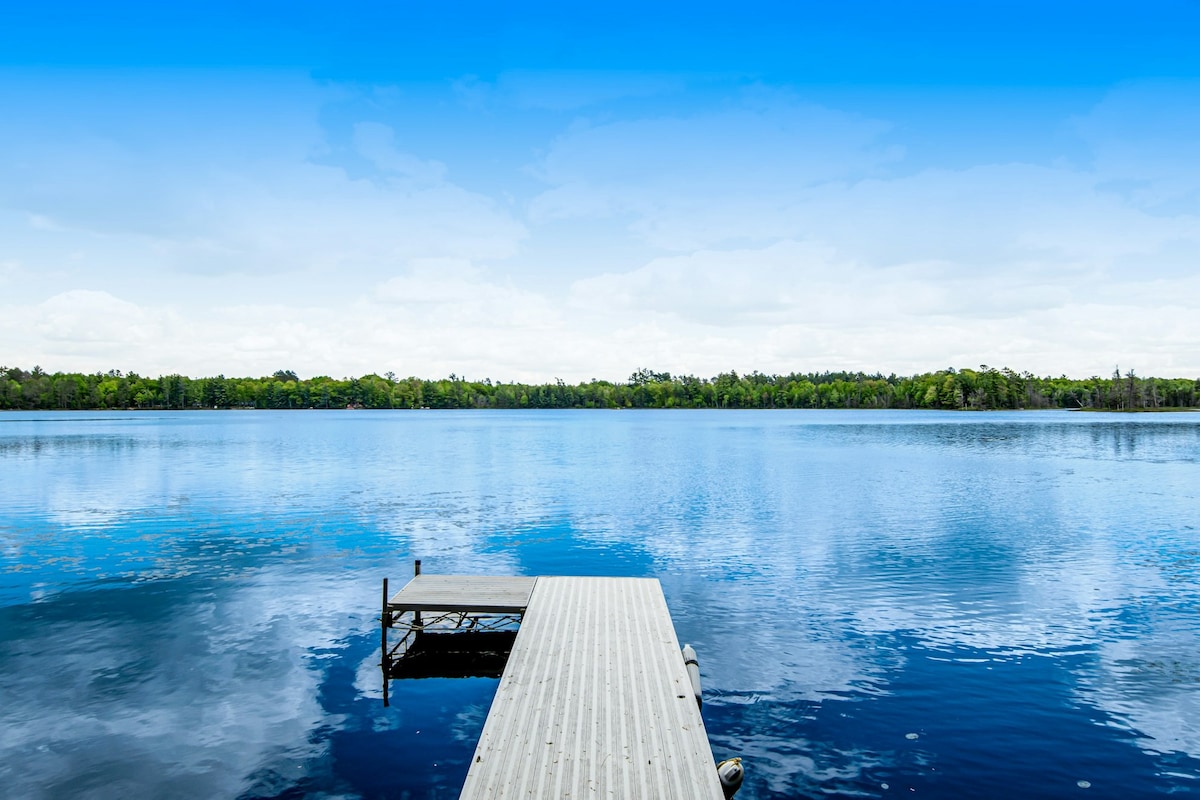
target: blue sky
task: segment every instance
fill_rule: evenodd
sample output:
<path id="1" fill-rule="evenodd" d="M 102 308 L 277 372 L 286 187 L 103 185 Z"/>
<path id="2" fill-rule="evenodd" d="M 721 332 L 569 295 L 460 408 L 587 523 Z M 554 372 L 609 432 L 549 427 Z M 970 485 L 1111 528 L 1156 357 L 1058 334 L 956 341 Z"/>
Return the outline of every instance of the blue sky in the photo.
<path id="1" fill-rule="evenodd" d="M 622 379 L 638 367 L 708 376 L 724 370 L 779 372 L 843 369 L 906 373 L 983 364 L 1080 377 L 1131 368 L 1145 375 L 1200 376 L 1200 3 L 897 3 L 565 6 L 402 2 L 209 4 L 5 4 L 0 21 L 0 363 L 50 369 L 257 375 L 288 367 L 303 375 L 382 373 L 534 380 Z"/>

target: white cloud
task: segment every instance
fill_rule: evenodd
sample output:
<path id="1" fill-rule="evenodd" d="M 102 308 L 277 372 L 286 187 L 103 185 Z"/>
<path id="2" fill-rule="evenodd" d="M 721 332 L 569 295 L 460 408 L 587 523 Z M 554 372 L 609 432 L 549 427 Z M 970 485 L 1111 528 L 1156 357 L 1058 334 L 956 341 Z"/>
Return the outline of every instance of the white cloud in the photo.
<path id="1" fill-rule="evenodd" d="M 922 371 L 948 365 L 1005 364 L 1052 374 L 1072 367 L 1084 374 L 1106 374 L 1112 363 L 1135 363 L 1173 374 L 1200 369 L 1192 342 L 1199 340 L 1200 327 L 1182 299 L 1200 295 L 1200 276 L 1137 284 L 1139 292 L 1131 295 L 1057 265 L 1018 264 L 970 275 L 951 262 L 909 263 L 883 269 L 839 257 L 832 247 L 800 242 L 781 242 L 761 250 L 707 251 L 656 260 L 635 271 L 580 280 L 571 287 L 570 306 L 614 322 L 617 341 L 640 355 L 636 363 L 662 363 L 706 375 L 746 362 L 766 371 L 834 368 L 876 370 Z"/>
<path id="2" fill-rule="evenodd" d="M 830 277 L 835 271 L 843 281 L 847 265 L 839 264 L 831 248 L 799 242 L 780 242 L 764 249 L 721 251 L 698 251 L 688 255 L 659 258 L 639 269 L 627 273 L 603 275 L 576 281 L 571 288 L 570 303 L 577 308 L 593 310 L 614 310 L 671 314 L 717 327 L 782 321 L 806 308 L 808 320 L 838 312 L 813 301 L 831 283 Z"/>
<path id="3" fill-rule="evenodd" d="M 40 306 L 33 325 L 38 334 L 46 340 L 63 343 L 78 348 L 115 344 L 132 345 L 144 344 L 156 336 L 164 335 L 165 314 L 148 311 L 103 291 L 72 290 L 50 298 Z"/>
<path id="4" fill-rule="evenodd" d="M 577 124 L 557 139 L 535 171 L 551 187 L 532 202 L 531 217 L 536 221 L 596 214 L 628 214 L 634 218 L 633 229 L 659 247 L 683 251 L 725 240 L 790 235 L 796 228 L 780 215 L 803 188 L 868 175 L 901 156 L 897 149 L 876 144 L 887 125 L 818 106 L 797 103 L 787 96 L 763 91 L 745 97 L 739 107 L 687 116 Z"/>
<path id="5" fill-rule="evenodd" d="M 1134 254 L 1148 257 L 1168 241 L 1200 239 L 1200 217 L 1156 218 L 1123 203 L 1117 197 L 1096 191 L 1096 176 L 1068 168 L 1010 164 L 978 167 L 956 172 L 933 170 L 902 179 L 865 181 L 850 187 L 826 186 L 804 197 L 796 206 L 797 216 L 805 220 L 804 231 L 836 246 L 840 251 L 876 265 L 937 258 L 969 275 L 983 269 L 1007 270 L 1032 264 L 1040 273 L 1077 275 L 1082 272 L 1103 270 L 1116 258 Z"/>
<path id="6" fill-rule="evenodd" d="M 1105 187 L 1140 208 L 1167 215 L 1188 211 L 1195 215 L 1200 201 L 1200 81 L 1161 81 L 1126 83 L 1115 88 L 1087 115 L 1077 120 L 1077 126 L 1094 153 L 1094 171 Z"/>
<path id="7" fill-rule="evenodd" d="M 14 228 L 5 249 L 38 257 L 29 264 L 43 272 L 83 272 L 113 280 L 121 269 L 161 283 L 177 274 L 308 275 L 308 282 L 390 272 L 412 257 L 504 258 L 513 255 L 526 230 L 496 201 L 447 181 L 445 164 L 399 149 L 389 126 L 365 122 L 354 127 L 352 147 L 377 174 L 351 176 L 345 169 L 313 159 L 328 156 L 329 146 L 316 120 L 323 103 L 337 97 L 338 91 L 302 82 L 278 85 L 267 81 L 233 90 L 234 100 L 219 98 L 212 86 L 200 84 L 184 103 L 175 95 L 154 98 L 162 108 L 137 93 L 165 91 L 148 78 L 149 86 L 96 89 L 113 92 L 112 108 L 87 106 L 76 87 L 57 85 L 44 88 L 78 107 L 78 120 L 38 119 L 0 128 L 0 143 L 9 155 L 0 166 L 0 209 L 25 218 L 32 231 Z M 273 92 L 261 111 L 245 107 L 255 92 Z M 85 254 L 82 264 L 70 264 L 66 244 Z M 242 129 L 230 123 L 231 115 L 244 123 Z M 113 119 L 123 108 L 130 117 Z"/>
<path id="8" fill-rule="evenodd" d="M 433 159 L 396 134 L 404 125 L 349 120 L 336 146 L 316 122 L 324 102 L 348 90 L 299 84 L 272 101 L 284 124 L 250 115 L 249 102 L 201 97 L 182 125 L 163 110 L 136 124 L 89 109 L 76 128 L 21 120 L 0 131 L 14 157 L 0 165 L 0 229 L 6 361 L 64 369 L 134 368 L 144 372 L 262 374 L 288 365 L 304 374 L 462 374 L 524 380 L 622 378 L 638 365 L 708 375 L 725 370 L 865 369 L 903 372 L 984 363 L 1073 375 L 1106 373 L 1118 362 L 1150 375 L 1200 373 L 1199 332 L 1187 298 L 1199 296 L 1200 213 L 1185 202 L 1200 181 L 1190 158 L 1196 115 L 1185 101 L 1194 86 L 1121 86 L 1076 125 L 1096 153 L 1095 164 L 997 164 L 908 172 L 887 121 L 807 104 L 784 92 L 759 88 L 682 111 L 647 112 L 639 103 L 570 123 L 529 169 L 546 187 L 522 206 L 451 182 L 460 167 L 450 146 Z M 514 74 L 497 81 L 510 95 L 483 116 L 537 105 L 540 120 L 567 101 L 553 99 L 559 85 L 583 105 L 679 89 L 670 82 Z M 232 108 L 252 122 L 243 133 L 221 115 Z M 549 128 L 537 128 L 525 152 L 534 151 Z"/>
<path id="9" fill-rule="evenodd" d="M 0 317 L 7 362 L 22 365 L 72 363 L 85 370 L 130 369 L 152 374 L 180 371 L 195 375 L 260 375 L 288 366 L 309 374 L 352 375 L 386 371 L 432 377 L 450 373 L 510 380 L 622 378 L 639 365 L 709 376 L 732 368 L 782 372 L 811 369 L 892 369 L 903 372 L 986 363 L 1050 373 L 1108 374 L 1114 363 L 1134 365 L 1143 374 L 1189 375 L 1200 370 L 1193 343 L 1200 340 L 1200 325 L 1185 298 L 1200 296 L 1200 276 L 1119 287 L 1036 273 L 990 273 L 977 278 L 955 274 L 943 263 L 911 264 L 879 270 L 836 258 L 831 248 L 800 242 L 782 242 L 761 250 L 704 252 L 656 260 L 637 270 L 577 280 L 564 300 L 493 278 L 490 272 L 461 259 L 419 260 L 365 294 L 318 305 L 224 304 L 198 310 L 137 304 L 104 292 L 71 290 L 31 308 L 8 307 Z"/>
<path id="10" fill-rule="evenodd" d="M 435 161 L 422 160 L 410 154 L 399 151 L 395 146 L 393 129 L 379 123 L 358 123 L 354 129 L 354 143 L 360 153 L 382 170 L 419 183 L 437 184 L 444 180 L 446 171 L 445 165 Z"/>
<path id="11" fill-rule="evenodd" d="M 0 262 L 0 286 L 4 286 L 22 271 L 20 263 L 15 260 L 5 260 Z"/>
<path id="12" fill-rule="evenodd" d="M 888 176 L 887 152 L 874 143 L 881 126 L 837 115 L 839 148 L 820 140 L 816 151 L 831 158 L 817 167 L 788 153 L 783 134 L 756 142 L 750 113 L 738 109 L 709 127 L 742 135 L 723 139 L 700 124 L 685 134 L 687 119 L 649 120 L 583 127 L 565 135 L 545 159 L 543 175 L 553 187 L 533 204 L 534 217 L 625 215 L 631 232 L 660 247 L 684 251 L 629 269 L 580 278 L 571 287 L 570 306 L 586 313 L 609 313 L 618 333 L 635 329 L 657 341 L 641 351 L 671 352 L 667 343 L 707 342 L 687 349 L 692 361 L 672 362 L 677 370 L 713 363 L 698 353 L 720 353 L 738 364 L 766 370 L 829 367 L 910 370 L 985 362 L 1054 373 L 1090 374 L 1116 362 L 1141 364 L 1143 371 L 1185 375 L 1200 371 L 1196 324 L 1190 321 L 1185 298 L 1199 296 L 1200 212 L 1166 214 L 1122 197 L 1107 184 L 1136 173 L 1136 158 L 1122 172 L 1103 164 L 1095 170 L 1066 165 L 1000 164 Z M 1200 188 L 1200 173 L 1185 165 L 1173 173 L 1176 195 Z M 1159 112 L 1154 128 L 1171 129 L 1164 116 L 1197 116 L 1178 105 Z M 1102 105 L 1094 124 L 1104 132 L 1105 105 L 1121 99 L 1122 89 Z M 1161 181 L 1150 158 L 1141 177 Z M 1171 157 L 1186 155 L 1188 144 L 1180 143 Z M 707 334 L 726 340 L 712 349 Z"/>

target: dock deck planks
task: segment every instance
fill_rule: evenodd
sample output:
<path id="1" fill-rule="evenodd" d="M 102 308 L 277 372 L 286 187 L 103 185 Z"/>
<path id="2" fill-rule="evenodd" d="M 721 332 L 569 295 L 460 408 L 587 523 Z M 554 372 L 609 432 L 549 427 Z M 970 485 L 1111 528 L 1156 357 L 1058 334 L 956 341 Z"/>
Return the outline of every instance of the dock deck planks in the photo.
<path id="1" fill-rule="evenodd" d="M 473 759 L 459 800 L 605 797 L 626 800 L 722 800 L 723 796 L 707 738 L 659 582 L 655 579 L 564 577 L 538 577 Z"/>
<path id="2" fill-rule="evenodd" d="M 520 613 L 527 607 L 537 578 L 531 577 L 440 575 L 421 574 L 415 577 L 388 601 L 388 609 L 395 613 L 410 611 L 471 612 L 482 613 Z"/>

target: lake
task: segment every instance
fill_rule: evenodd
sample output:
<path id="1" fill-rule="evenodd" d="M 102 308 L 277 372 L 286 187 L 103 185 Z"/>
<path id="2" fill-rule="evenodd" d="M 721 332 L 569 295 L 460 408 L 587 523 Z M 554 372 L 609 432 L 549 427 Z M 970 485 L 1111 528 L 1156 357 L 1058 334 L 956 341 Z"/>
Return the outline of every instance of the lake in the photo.
<path id="1" fill-rule="evenodd" d="M 0 414 L 0 786 L 5 797 L 456 798 L 497 683 L 494 679 L 394 681 L 389 708 L 381 703 L 378 620 L 381 578 L 399 588 L 419 557 L 427 573 L 649 575 L 661 579 L 679 639 L 698 650 L 706 695 L 703 714 L 716 758 L 743 756 L 748 778 L 738 797 L 1130 798 L 1200 790 L 1200 414 L 968 413 L 901 411 L 296 411 L 202 411 Z"/>

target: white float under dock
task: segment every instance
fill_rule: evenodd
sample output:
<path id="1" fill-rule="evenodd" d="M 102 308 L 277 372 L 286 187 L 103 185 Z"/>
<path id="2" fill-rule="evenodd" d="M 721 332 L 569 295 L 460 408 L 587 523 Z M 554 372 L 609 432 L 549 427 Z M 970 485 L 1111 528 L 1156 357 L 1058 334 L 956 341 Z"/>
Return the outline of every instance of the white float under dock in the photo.
<path id="1" fill-rule="evenodd" d="M 393 618 L 405 612 L 519 615 L 519 625 L 459 800 L 606 798 L 661 800 L 723 800 L 724 796 L 694 692 L 658 579 L 579 577 L 500 578 L 420 575 L 384 604 L 385 633 Z"/>

